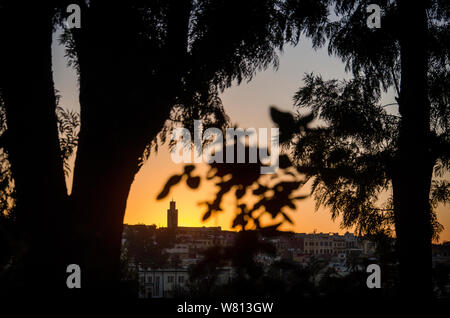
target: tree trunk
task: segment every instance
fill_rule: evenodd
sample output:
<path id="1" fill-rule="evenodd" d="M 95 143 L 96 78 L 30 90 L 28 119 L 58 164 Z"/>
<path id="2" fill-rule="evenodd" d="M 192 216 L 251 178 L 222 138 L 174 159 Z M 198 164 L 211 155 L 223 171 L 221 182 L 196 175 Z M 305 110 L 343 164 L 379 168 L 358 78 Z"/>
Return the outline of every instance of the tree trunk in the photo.
<path id="1" fill-rule="evenodd" d="M 136 171 L 136 162 L 125 162 L 115 154 L 110 152 L 107 154 L 103 151 L 85 152 L 82 147 L 78 153 L 80 160 L 77 159 L 77 170 L 76 180 L 71 198 L 75 211 L 78 216 L 74 222 L 75 236 L 80 244 L 78 253 L 79 260 L 73 259 L 80 265 L 82 272 L 82 287 L 89 290 L 105 289 L 112 293 L 117 291 L 119 278 L 119 266 L 123 220 L 128 194 Z M 110 155 L 107 161 L 101 162 L 101 166 L 97 166 L 94 162 L 105 155 Z"/>
<path id="2" fill-rule="evenodd" d="M 0 35 L 2 42 L 0 64 L 0 86 L 5 105 L 7 124 L 7 150 L 17 195 L 17 220 L 22 236 L 24 247 L 19 258 L 23 258 L 22 263 L 21 284 L 17 283 L 18 289 L 26 288 L 20 293 L 36 290 L 41 290 L 46 286 L 65 287 L 65 270 L 63 254 L 66 240 L 64 236 L 65 214 L 63 213 L 67 194 L 57 129 L 56 104 L 52 72 L 51 50 L 53 9 L 51 5 L 31 1 L 25 9 L 22 3 L 11 1 L 1 7 L 0 26 Z"/>
<path id="3" fill-rule="evenodd" d="M 400 24 L 401 70 L 401 89 L 399 103 L 400 107 L 401 121 L 399 139 L 398 162 L 394 189 L 397 205 L 395 209 L 398 221 L 397 234 L 399 253 L 401 294 L 407 299 L 426 299 L 431 297 L 432 287 L 431 276 L 431 230 L 429 196 L 432 173 L 432 160 L 429 152 L 430 120 L 430 105 L 428 100 L 427 79 L 428 60 L 427 55 L 427 25 L 425 1 L 409 1 L 399 0 Z"/>
<path id="4" fill-rule="evenodd" d="M 187 39 L 190 5 L 188 0 L 180 7 L 176 1 L 171 4 L 170 25 L 166 50 L 153 52 L 140 41 L 133 9 L 113 6 L 107 1 L 92 2 L 89 9 L 81 3 L 83 10 L 82 29 L 73 30 L 77 48 L 77 60 L 80 76 L 81 126 L 71 196 L 67 197 L 62 160 L 60 152 L 55 111 L 56 102 L 52 77 L 51 50 L 53 9 L 51 4 L 32 3 L 26 10 L 16 5 L 7 10 L 2 8 L 0 33 L 7 49 L 2 51 L 0 82 L 7 112 L 9 144 L 8 150 L 17 192 L 19 227 L 25 228 L 27 248 L 24 283 L 40 293 L 63 294 L 79 293 L 88 295 L 92 292 L 105 296 L 117 295 L 122 229 L 127 197 L 145 147 L 161 130 L 180 91 Z M 81 291 L 66 289 L 66 267 L 70 264 L 79 264 L 81 269 Z M 30 37 L 23 40 L 25 34 Z"/>
<path id="5" fill-rule="evenodd" d="M 169 48 L 165 57 L 143 47 L 133 27 L 133 14 L 123 7 L 117 8 L 105 2 L 92 5 L 84 16 L 83 27 L 79 30 L 75 30 L 74 35 L 77 45 L 77 53 L 79 69 L 81 120 L 80 135 L 75 165 L 72 194 L 70 199 L 73 209 L 74 236 L 81 242 L 79 249 L 72 254 L 73 260 L 81 266 L 83 287 L 95 293 L 101 288 L 101 294 L 112 296 L 118 292 L 119 282 L 119 267 L 123 221 L 128 194 L 146 145 L 158 135 L 169 116 L 170 109 L 174 104 L 180 88 L 182 70 L 176 68 L 182 59 L 174 54 L 183 55 L 187 45 L 187 40 L 181 42 L 168 41 Z M 182 7 L 185 19 L 171 19 L 178 24 L 182 24 L 182 28 L 169 28 L 170 38 L 181 34 L 187 39 L 187 27 L 190 7 Z M 120 17 L 121 24 L 110 24 L 114 17 Z M 151 74 L 155 67 L 158 73 Z"/>

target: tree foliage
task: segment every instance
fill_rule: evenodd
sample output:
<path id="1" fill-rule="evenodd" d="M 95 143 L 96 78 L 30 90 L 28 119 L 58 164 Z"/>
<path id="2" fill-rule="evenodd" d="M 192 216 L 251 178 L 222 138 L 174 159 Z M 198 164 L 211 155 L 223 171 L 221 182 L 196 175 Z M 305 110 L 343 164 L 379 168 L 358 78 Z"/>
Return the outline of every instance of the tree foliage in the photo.
<path id="1" fill-rule="evenodd" d="M 183 173 L 171 176 L 156 199 L 162 199 L 168 195 L 171 188 L 184 179 L 188 187 L 195 189 L 200 185 L 202 179 L 208 182 L 214 183 L 217 190 L 213 198 L 200 203 L 206 208 L 201 220 L 205 221 L 215 214 L 223 211 L 224 198 L 230 192 L 235 198 L 234 210 L 236 215 L 232 224 L 232 228 L 251 229 L 263 229 L 268 232 L 274 231 L 284 222 L 293 223 L 289 215 L 289 211 L 295 211 L 297 207 L 296 202 L 305 198 L 307 196 L 300 195 L 298 191 L 304 182 L 292 167 L 292 163 L 286 155 L 279 156 L 279 169 L 272 176 L 261 174 L 261 167 L 267 165 L 259 158 L 254 164 L 249 161 L 250 148 L 243 140 L 238 139 L 231 145 L 226 146 L 216 153 L 216 158 L 222 158 L 221 162 L 209 162 L 209 170 L 205 176 L 193 176 L 192 172 L 197 168 L 193 165 L 185 165 Z M 308 117 L 296 121 L 300 128 L 304 131 L 312 118 Z M 245 150 L 245 163 L 237 163 L 237 155 L 240 147 Z M 226 163 L 226 155 L 227 151 L 232 151 L 235 157 L 233 163 Z M 273 108 L 271 112 L 283 117 L 283 113 Z M 262 221 L 267 218 L 273 222 Z M 256 153 L 261 153 L 258 148 Z"/>
<path id="2" fill-rule="evenodd" d="M 400 56 L 398 7 L 394 1 L 380 1 L 383 10 L 382 29 L 368 29 L 366 23 L 367 14 L 366 8 L 370 1 L 334 1 L 335 21 L 326 20 L 331 8 L 324 1 L 322 10 L 316 11 L 313 43 L 316 48 L 327 44 L 329 54 L 339 56 L 346 64 L 346 69 L 353 74 L 353 78 L 346 80 L 324 80 L 319 74 L 306 74 L 303 79 L 303 85 L 294 95 L 294 106 L 297 112 L 293 115 L 272 110 L 272 118 L 280 130 L 280 141 L 285 147 L 287 156 L 283 156 L 283 160 L 292 161 L 298 173 L 305 177 L 300 183 L 312 182 L 312 192 L 317 206 L 330 207 L 332 219 L 342 215 L 342 227 L 356 227 L 360 233 L 375 233 L 392 228 L 395 222 L 393 210 L 393 200 L 390 194 L 395 167 L 401 118 L 395 110 L 399 100 Z M 442 1 L 435 1 L 428 11 L 430 28 L 429 36 L 430 56 L 428 77 L 429 81 L 429 99 L 431 106 L 431 134 L 429 141 L 436 173 L 430 196 L 433 238 L 437 240 L 443 228 L 437 220 L 435 210 L 438 204 L 448 202 L 449 184 L 443 177 L 449 166 L 448 150 L 450 145 L 449 122 L 449 50 L 447 38 L 449 34 L 448 5 Z M 205 217 L 209 217 L 214 210 L 221 210 L 218 206 L 224 193 L 229 192 L 233 185 L 237 187 L 235 195 L 238 200 L 246 193 L 241 181 L 236 178 L 232 178 L 223 184 L 214 201 L 209 204 Z M 246 224 L 246 216 L 254 210 L 241 203 L 236 211 L 237 215 L 235 222 Z M 265 206 L 267 211 L 275 216 L 281 210 L 284 200 L 291 201 L 290 191 L 285 188 L 287 196 L 282 199 L 276 198 L 279 205 Z M 386 105 L 382 105 L 383 97 L 393 91 L 396 99 Z M 316 127 L 305 129 L 305 123 L 315 118 Z M 279 184 L 275 184 L 263 190 L 275 190 Z M 244 178 L 244 173 L 238 172 L 239 177 Z M 255 207 L 264 205 L 260 200 Z M 294 18 L 291 23 L 302 21 Z M 259 194 L 258 189 L 253 194 Z"/>

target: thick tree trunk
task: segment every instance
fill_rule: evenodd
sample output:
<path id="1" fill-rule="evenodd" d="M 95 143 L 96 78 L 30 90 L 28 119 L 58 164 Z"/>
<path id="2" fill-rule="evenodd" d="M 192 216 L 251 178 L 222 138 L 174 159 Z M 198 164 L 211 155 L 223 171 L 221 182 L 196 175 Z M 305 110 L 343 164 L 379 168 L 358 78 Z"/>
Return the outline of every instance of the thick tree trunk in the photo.
<path id="1" fill-rule="evenodd" d="M 136 162 L 126 161 L 116 153 L 97 150 L 88 151 L 82 147 L 78 153 L 80 158 L 77 162 L 76 180 L 71 198 L 75 211 L 78 216 L 74 222 L 75 236 L 80 244 L 79 255 L 73 255 L 80 258 L 73 260 L 81 266 L 82 272 L 82 287 L 89 290 L 105 289 L 110 293 L 117 292 L 119 277 L 119 266 L 123 220 L 128 195 L 136 170 Z M 109 158 L 105 161 L 96 159 L 103 159 L 105 155 Z M 104 144 L 111 145 L 106 140 Z"/>
<path id="2" fill-rule="evenodd" d="M 25 293 L 31 289 L 41 290 L 46 286 L 65 287 L 65 270 L 63 254 L 66 240 L 63 232 L 65 220 L 63 211 L 67 195 L 57 129 L 57 121 L 55 112 L 56 102 L 52 74 L 51 49 L 53 8 L 49 5 L 32 1 L 24 8 L 23 4 L 10 1 L 1 8 L 0 27 L 0 35 L 2 43 L 0 63 L 0 85 L 5 105 L 8 130 L 7 135 L 7 150 L 17 193 L 17 222 L 23 236 L 24 248 L 18 258 L 23 257 L 23 273 L 17 275 L 22 278 L 22 286 L 16 285 Z"/>
<path id="3" fill-rule="evenodd" d="M 25 230 L 29 250 L 27 254 L 24 282 L 35 286 L 40 293 L 45 289 L 52 294 L 80 292 L 66 289 L 66 267 L 70 264 L 80 264 L 82 283 L 81 295 L 103 289 L 101 294 L 107 296 L 117 294 L 122 227 L 128 194 L 145 147 L 161 130 L 180 91 L 184 57 L 187 44 L 187 26 L 189 21 L 190 1 L 184 1 L 183 7 L 173 1 L 166 50 L 153 52 L 142 43 L 136 28 L 137 21 L 134 12 L 121 7 L 111 6 L 108 1 L 92 2 L 89 10 L 81 3 L 83 10 L 82 29 L 74 30 L 80 78 L 81 127 L 71 197 L 67 198 L 62 161 L 59 146 L 55 108 L 55 99 L 51 68 L 51 47 L 53 8 L 36 2 L 25 10 L 17 6 L 2 11 L 1 34 L 7 49 L 2 51 L 0 82 L 6 106 L 10 143 L 8 148 L 18 197 L 19 226 Z M 28 38 L 24 40 L 21 34 L 26 34 Z"/>
<path id="4" fill-rule="evenodd" d="M 139 162 L 148 141 L 155 137 L 162 127 L 168 115 L 168 106 L 161 108 L 158 115 L 148 121 L 150 128 L 137 122 L 133 129 L 125 120 L 120 124 L 122 117 L 118 117 L 114 110 L 118 110 L 127 105 L 133 107 L 131 102 L 119 102 L 128 98 L 125 92 L 108 99 L 107 95 L 119 90 L 111 89 L 107 80 L 103 79 L 105 86 L 92 85 L 97 82 L 90 77 L 84 81 L 82 73 L 80 80 L 80 98 L 82 105 L 80 136 L 74 172 L 73 187 L 70 200 L 73 211 L 71 215 L 75 218 L 72 222 L 74 231 L 73 236 L 80 242 L 79 250 L 74 250 L 73 261 L 81 266 L 82 272 L 82 285 L 91 292 L 96 293 L 99 289 L 103 290 L 101 295 L 117 296 L 119 285 L 119 267 L 123 221 L 128 195 L 135 175 L 139 168 Z M 112 113 L 104 114 L 97 109 L 109 109 Z M 83 65 L 93 67 L 97 63 Z M 100 71 L 102 77 L 106 74 Z M 103 88 L 107 90 L 102 93 Z"/>
<path id="5" fill-rule="evenodd" d="M 396 200 L 396 212 L 398 221 L 397 232 L 400 268 L 400 280 L 402 296 L 411 299 L 426 299 L 431 297 L 432 287 L 431 276 L 431 231 L 429 197 L 432 172 L 432 160 L 430 156 L 428 143 L 430 134 L 430 105 L 428 100 L 427 83 L 427 72 L 428 66 L 426 38 L 427 34 L 427 26 L 425 1 L 409 1 L 399 0 L 400 19 L 401 79 L 400 107 L 401 121 L 398 160 L 394 189 Z"/>
<path id="6" fill-rule="evenodd" d="M 81 130 L 74 172 L 73 187 L 70 200 L 73 208 L 74 237 L 81 243 L 78 250 L 73 252 L 72 259 L 81 266 L 83 287 L 95 293 L 101 288 L 101 294 L 111 296 L 117 295 L 119 284 L 119 267 L 123 221 L 128 194 L 135 175 L 139 168 L 139 161 L 147 144 L 161 131 L 179 91 L 182 69 L 176 68 L 183 60 L 175 54 L 183 56 L 187 45 L 187 27 L 190 7 L 182 7 L 184 19 L 172 19 L 173 23 L 182 24 L 182 28 L 169 28 L 169 38 L 184 36 L 185 41 L 168 41 L 168 49 L 166 55 L 147 49 L 140 42 L 137 33 L 133 28 L 133 12 L 126 12 L 127 8 L 117 8 L 106 3 L 99 3 L 85 11 L 83 26 L 80 30 L 75 30 L 74 35 L 77 44 L 80 79 Z M 118 16 L 123 23 L 119 25 L 110 24 Z"/>

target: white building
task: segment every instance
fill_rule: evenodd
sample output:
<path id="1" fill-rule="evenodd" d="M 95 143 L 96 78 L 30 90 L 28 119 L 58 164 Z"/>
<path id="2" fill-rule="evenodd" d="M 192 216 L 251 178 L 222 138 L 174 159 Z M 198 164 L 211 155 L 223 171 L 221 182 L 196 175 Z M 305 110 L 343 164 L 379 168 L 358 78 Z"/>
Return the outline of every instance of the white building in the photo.
<path id="1" fill-rule="evenodd" d="M 140 268 L 138 272 L 139 282 L 139 298 L 152 298 L 173 297 L 175 292 L 178 290 L 183 290 L 185 287 L 189 277 L 187 269 L 149 269 L 151 268 L 144 269 Z"/>
<path id="2" fill-rule="evenodd" d="M 176 296 L 177 291 L 182 291 L 186 289 L 189 278 L 189 274 L 187 268 L 173 269 L 161 269 L 139 268 L 138 272 L 139 282 L 139 298 L 170 298 Z M 236 274 L 234 269 L 228 266 L 224 267 L 218 268 L 218 275 L 216 284 L 223 285 L 230 283 Z"/>
<path id="3" fill-rule="evenodd" d="M 309 254 L 322 255 L 326 254 L 330 255 L 335 254 L 335 241 L 334 237 L 328 234 L 321 233 L 317 234 L 310 234 L 305 236 L 304 241 L 304 249 L 305 253 Z"/>

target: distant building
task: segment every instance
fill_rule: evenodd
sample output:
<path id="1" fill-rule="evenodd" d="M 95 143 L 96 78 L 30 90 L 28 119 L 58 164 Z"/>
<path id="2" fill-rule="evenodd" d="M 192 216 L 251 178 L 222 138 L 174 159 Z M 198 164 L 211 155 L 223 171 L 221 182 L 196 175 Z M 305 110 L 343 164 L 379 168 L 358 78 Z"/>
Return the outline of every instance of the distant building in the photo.
<path id="1" fill-rule="evenodd" d="M 189 277 L 187 269 L 161 269 L 141 268 L 138 269 L 139 283 L 140 287 L 139 294 L 139 298 L 152 298 L 173 297 L 178 290 L 182 291 L 185 287 Z"/>
<path id="2" fill-rule="evenodd" d="M 174 229 L 178 228 L 178 211 L 176 208 L 176 202 L 172 200 L 170 203 L 170 209 L 167 210 L 167 227 L 170 229 Z"/>
<path id="3" fill-rule="evenodd" d="M 362 252 L 366 255 L 371 255 L 375 253 L 376 249 L 376 242 L 369 240 L 368 241 L 367 239 L 362 241 Z"/>
<path id="4" fill-rule="evenodd" d="M 336 254 L 338 245 L 336 236 L 327 234 L 320 233 L 318 234 L 311 234 L 307 235 L 304 239 L 304 249 L 305 253 L 311 254 L 328 255 Z"/>
<path id="5" fill-rule="evenodd" d="M 354 250 L 361 250 L 358 248 L 359 244 L 358 238 L 351 233 L 346 232 L 343 236 L 336 233 L 320 233 L 306 234 L 304 237 L 304 254 L 323 255 L 337 255 L 341 253 L 347 253 Z"/>
<path id="6" fill-rule="evenodd" d="M 189 276 L 188 269 L 184 268 L 176 268 L 157 269 L 138 267 L 139 286 L 140 284 L 139 293 L 139 298 L 169 298 L 176 297 L 178 293 L 182 293 L 187 288 L 187 284 L 189 280 Z M 233 268 L 228 266 L 218 268 L 218 275 L 215 284 L 220 285 L 224 285 L 230 283 L 234 278 L 236 274 Z"/>

